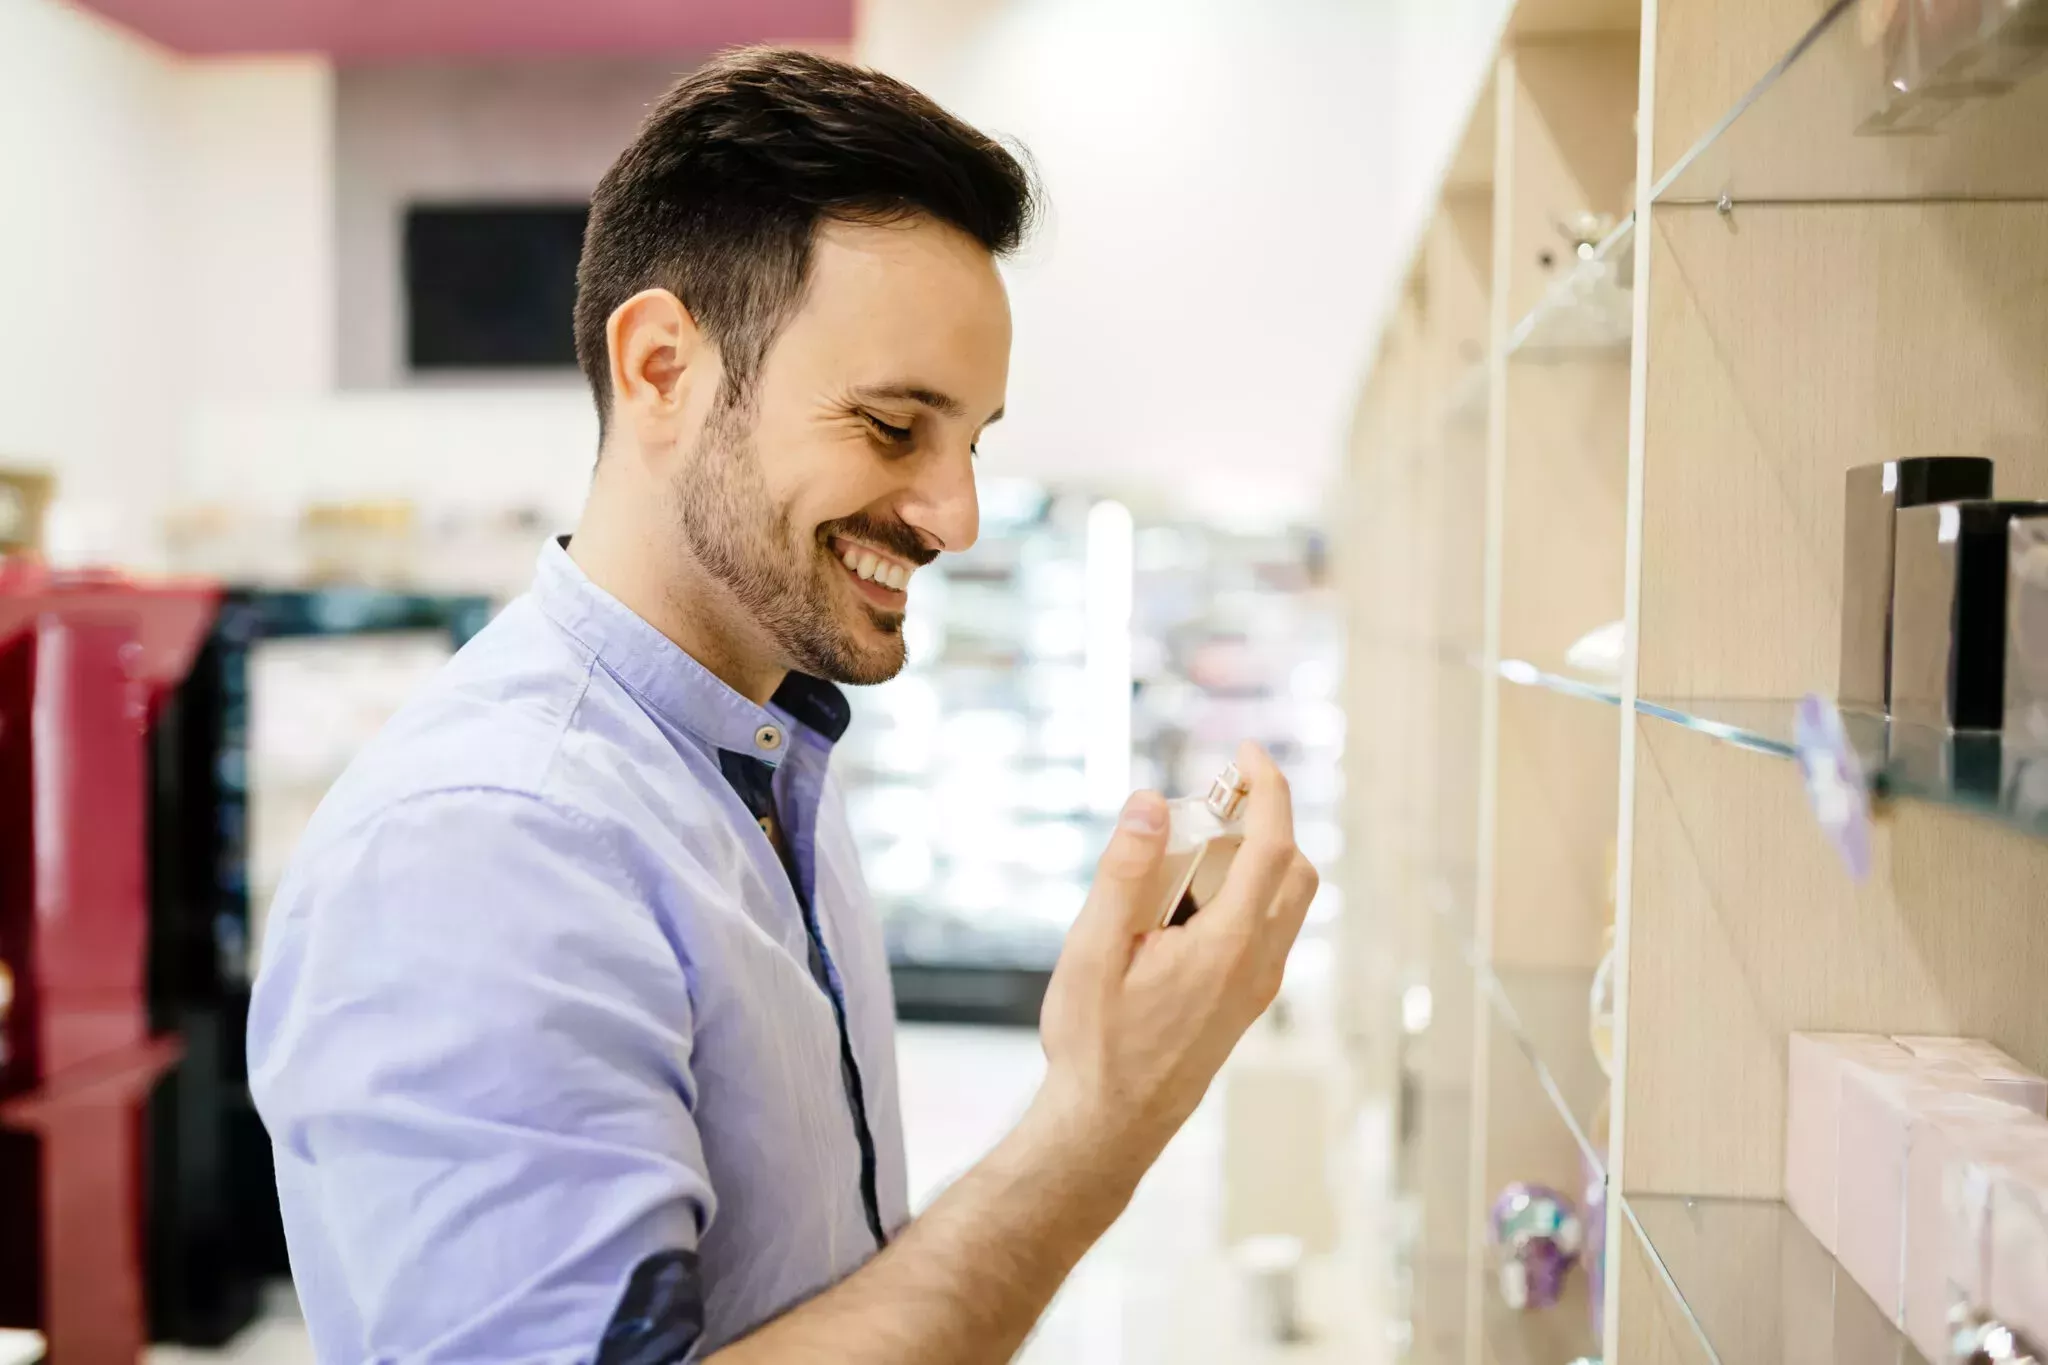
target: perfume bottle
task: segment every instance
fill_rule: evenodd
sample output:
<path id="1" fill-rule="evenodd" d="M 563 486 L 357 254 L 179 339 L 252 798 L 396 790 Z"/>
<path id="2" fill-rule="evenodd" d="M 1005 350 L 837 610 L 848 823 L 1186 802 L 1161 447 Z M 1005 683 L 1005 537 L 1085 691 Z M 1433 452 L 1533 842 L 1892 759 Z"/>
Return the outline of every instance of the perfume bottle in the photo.
<path id="1" fill-rule="evenodd" d="M 1203 798 L 1187 798 L 1169 803 L 1168 842 L 1161 874 L 1163 886 L 1158 923 L 1162 928 L 1183 924 L 1219 893 L 1233 857 L 1243 841 L 1242 808 L 1250 787 L 1233 764 L 1225 767 Z"/>
<path id="2" fill-rule="evenodd" d="M 1560 1301 L 1569 1272 L 1579 1263 L 1584 1242 L 1584 1222 L 1572 1200 L 1554 1189 L 1535 1182 L 1513 1182 L 1502 1189 L 1491 1210 L 1490 1225 L 1493 1244 L 1501 1250 L 1497 1270 L 1500 1293 L 1507 1306 L 1518 1312 L 1552 1307 Z"/>

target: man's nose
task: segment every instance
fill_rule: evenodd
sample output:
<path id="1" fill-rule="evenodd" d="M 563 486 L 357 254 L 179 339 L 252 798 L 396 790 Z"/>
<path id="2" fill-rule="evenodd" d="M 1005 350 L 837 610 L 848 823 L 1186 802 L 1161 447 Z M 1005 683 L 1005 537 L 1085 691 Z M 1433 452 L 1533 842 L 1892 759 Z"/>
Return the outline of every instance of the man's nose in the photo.
<path id="1" fill-rule="evenodd" d="M 979 535 L 979 514 L 972 451 L 937 453 L 926 459 L 899 505 L 899 515 L 938 549 L 950 553 L 960 553 L 972 547 Z"/>

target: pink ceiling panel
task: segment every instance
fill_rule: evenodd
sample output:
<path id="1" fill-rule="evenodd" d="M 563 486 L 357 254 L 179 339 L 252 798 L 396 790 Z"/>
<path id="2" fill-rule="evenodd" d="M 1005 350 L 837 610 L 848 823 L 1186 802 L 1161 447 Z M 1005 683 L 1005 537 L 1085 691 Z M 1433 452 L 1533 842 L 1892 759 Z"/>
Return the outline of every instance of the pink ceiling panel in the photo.
<path id="1" fill-rule="evenodd" d="M 314 52 L 345 60 L 502 55 L 613 54 L 698 52 L 738 43 L 763 42 L 844 43 L 852 40 L 855 0 L 80 0 L 88 6 L 178 51 L 206 55 Z"/>

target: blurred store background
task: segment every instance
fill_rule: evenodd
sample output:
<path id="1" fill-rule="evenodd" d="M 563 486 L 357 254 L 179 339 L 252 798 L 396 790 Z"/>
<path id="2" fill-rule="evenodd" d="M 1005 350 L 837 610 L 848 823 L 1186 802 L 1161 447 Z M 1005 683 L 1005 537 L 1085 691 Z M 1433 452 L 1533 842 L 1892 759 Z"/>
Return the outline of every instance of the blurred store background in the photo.
<path id="1" fill-rule="evenodd" d="M 296 836 L 330 781 L 413 688 L 526 583 L 540 542 L 573 522 L 595 453 L 596 425 L 570 352 L 567 311 L 586 195 L 656 93 L 706 54 L 733 42 L 799 42 L 874 62 L 1033 153 L 1052 213 L 1009 277 L 1018 322 L 1007 423 L 986 447 L 982 543 L 918 580 L 906 674 L 865 694 L 838 763 L 897 971 L 915 1183 L 927 1194 L 993 1140 L 1036 1080 L 1035 1005 L 1119 802 L 1134 784 L 1198 793 L 1241 737 L 1268 743 L 1294 780 L 1301 845 L 1326 873 L 1287 991 L 1288 1030 L 1268 1025 L 1047 1322 L 1031 1360 L 1382 1359 L 1396 1349 L 1363 1266 L 1388 1233 L 1372 1192 L 1387 1120 L 1350 1102 L 1347 924 L 1372 908 L 1345 898 L 1344 525 L 1334 493 L 1361 373 L 1503 10 L 1497 0 L 245 0 L 0 0 L 0 553 L 0 592 L 28 600 L 34 565 L 217 584 L 218 602 L 147 642 L 152 725 L 136 798 L 145 872 L 147 1029 L 184 1040 L 150 1099 L 142 1153 L 147 1309 L 159 1359 L 309 1360 L 290 1319 L 263 1136 L 248 1105 L 239 1041 L 263 909 Z M 55 1129 L 0 1135 L 0 1326 L 34 1326 L 53 1292 L 46 1255 Z M 1302 1341 L 1269 1330 L 1246 1256 L 1302 1260 Z M 29 811 L 9 795 L 0 816 L 0 916 L 25 914 Z M 27 981 L 0 1053 L 0 1122 L 25 1130 Z M 17 974 L 28 930 L 0 919 L 0 953 Z M 118 809 L 84 837 L 122 838 Z M 0 729 L 0 786 L 19 758 Z"/>

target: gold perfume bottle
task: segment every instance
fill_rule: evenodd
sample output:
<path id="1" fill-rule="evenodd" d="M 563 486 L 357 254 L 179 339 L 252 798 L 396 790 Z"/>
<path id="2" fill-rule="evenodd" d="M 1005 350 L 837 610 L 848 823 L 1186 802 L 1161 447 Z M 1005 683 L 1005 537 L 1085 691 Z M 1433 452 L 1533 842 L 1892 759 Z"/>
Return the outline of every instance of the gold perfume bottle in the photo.
<path id="1" fill-rule="evenodd" d="M 1231 861 L 1243 841 L 1242 809 L 1250 787 L 1233 764 L 1226 766 L 1203 798 L 1187 798 L 1169 803 L 1168 842 L 1161 874 L 1163 888 L 1158 923 L 1162 928 L 1183 924 L 1214 898 L 1221 888 Z"/>

